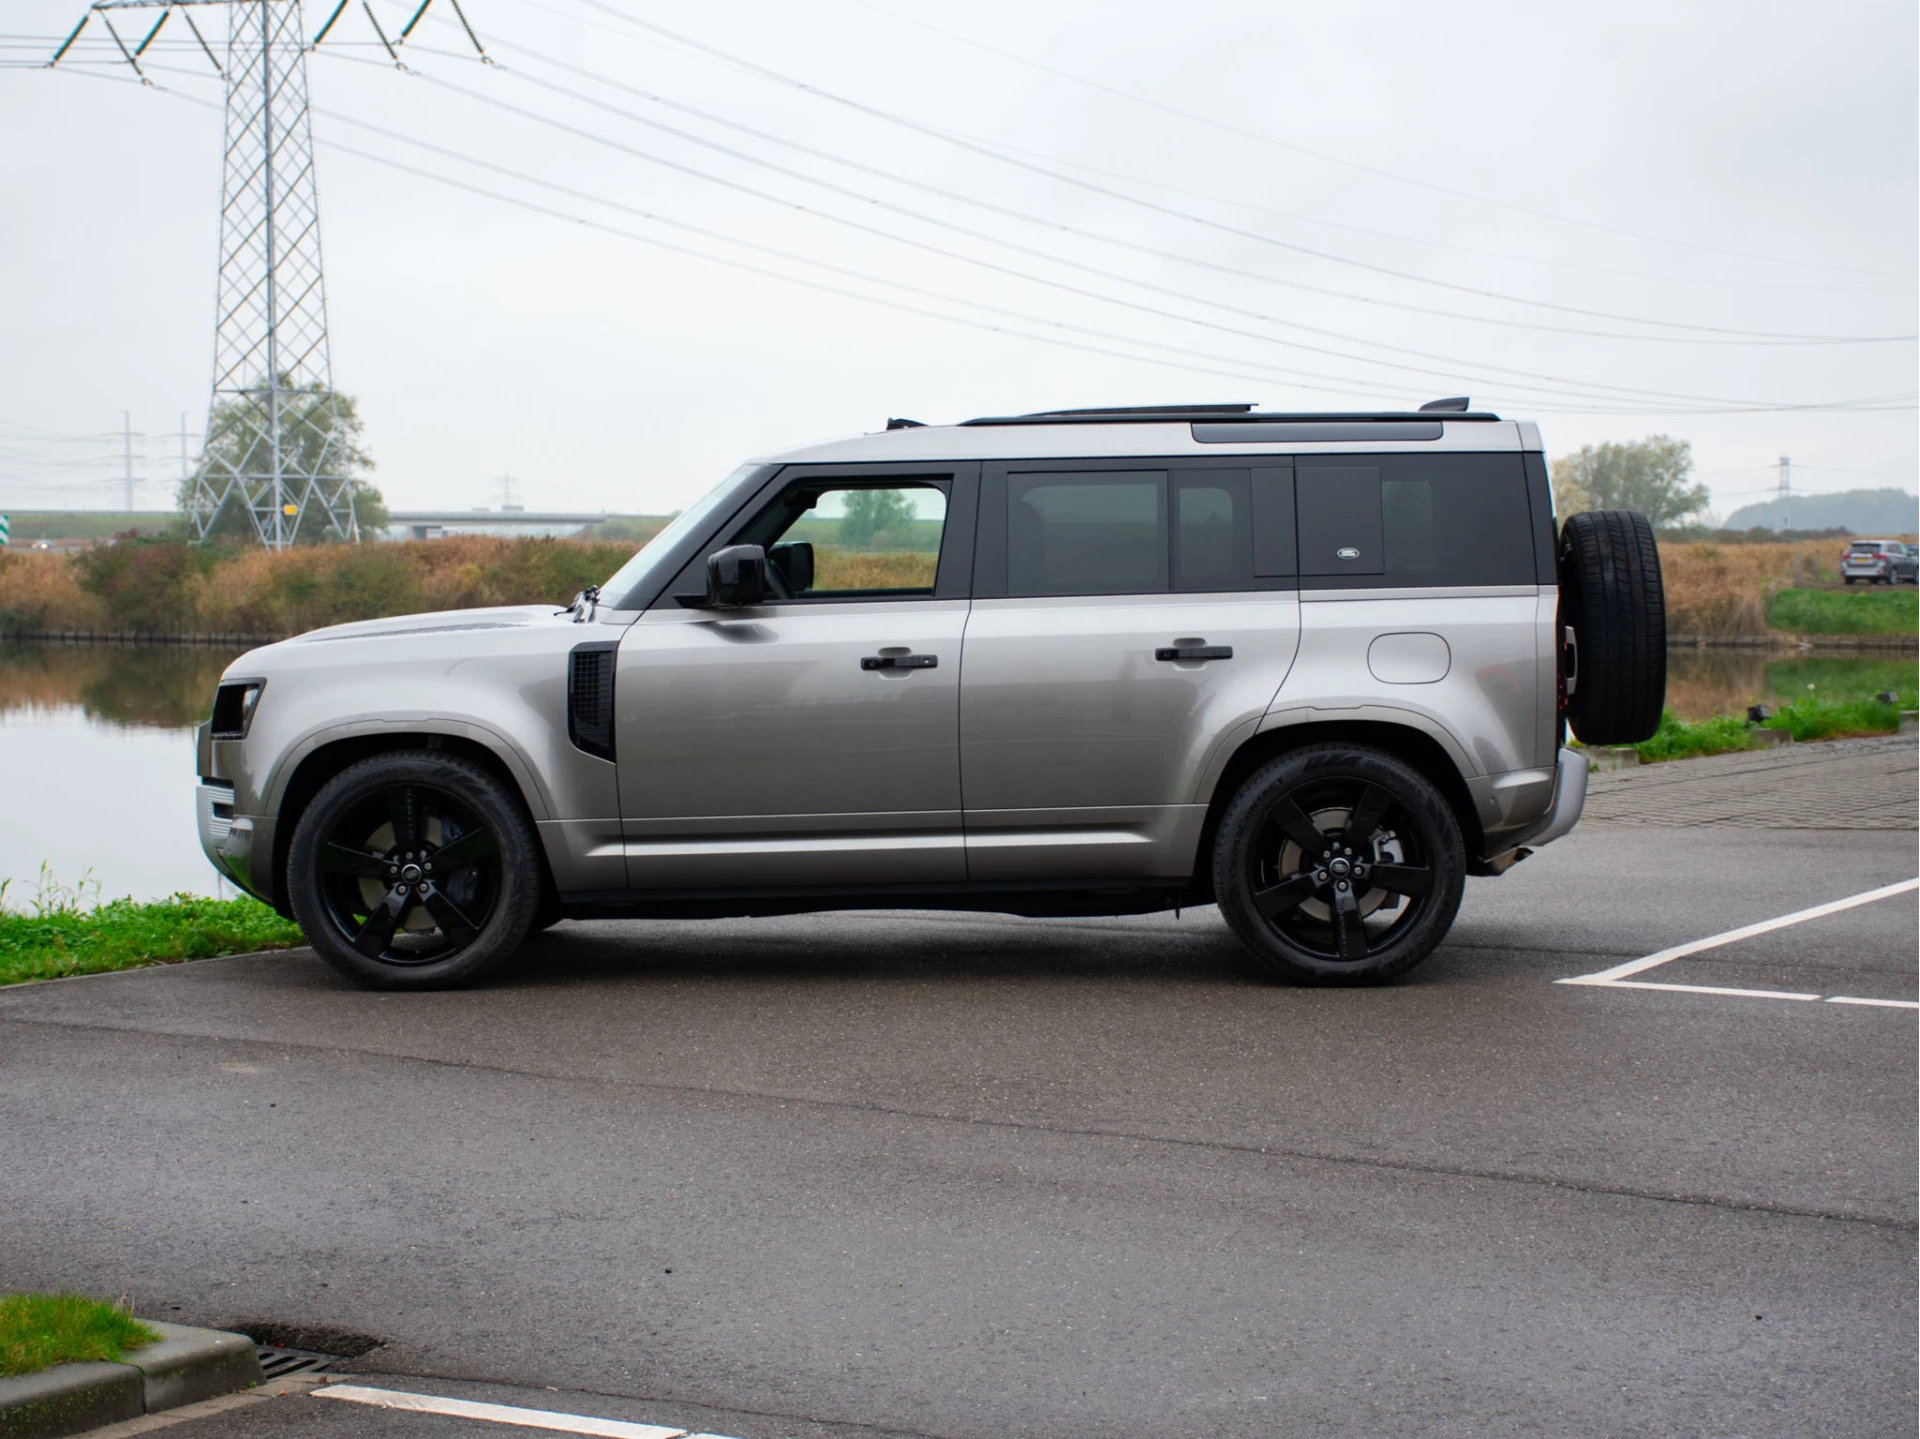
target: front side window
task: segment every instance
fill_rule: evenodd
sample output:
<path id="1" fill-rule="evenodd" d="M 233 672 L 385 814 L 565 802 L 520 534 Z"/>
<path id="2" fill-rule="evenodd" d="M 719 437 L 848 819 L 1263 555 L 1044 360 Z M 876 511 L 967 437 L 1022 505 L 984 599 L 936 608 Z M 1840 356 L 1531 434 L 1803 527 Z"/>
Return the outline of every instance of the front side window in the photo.
<path id="1" fill-rule="evenodd" d="M 933 484 L 866 485 L 810 481 L 787 490 L 740 535 L 738 542 L 763 544 L 782 600 L 932 595 L 934 589 L 947 512 L 947 493 Z"/>

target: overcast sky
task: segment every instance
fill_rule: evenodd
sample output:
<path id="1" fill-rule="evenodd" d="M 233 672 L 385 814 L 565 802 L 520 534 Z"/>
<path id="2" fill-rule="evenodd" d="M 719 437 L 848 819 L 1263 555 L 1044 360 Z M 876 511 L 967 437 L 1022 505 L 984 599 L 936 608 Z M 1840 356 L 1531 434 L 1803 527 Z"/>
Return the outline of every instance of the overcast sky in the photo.
<path id="1" fill-rule="evenodd" d="M 496 504 L 503 473 L 527 506 L 657 512 L 682 507 L 747 455 L 879 427 L 890 414 L 932 421 L 1063 406 L 1250 399 L 1269 409 L 1400 408 L 1451 393 L 1541 423 L 1550 453 L 1660 432 L 1687 439 L 1722 514 L 1769 491 L 1786 453 L 1799 491 L 1916 484 L 1916 13 L 1913 3 L 1335 4 L 851 0 L 675 6 L 643 0 L 463 0 L 494 67 L 476 61 L 447 0 L 438 0 L 394 68 L 355 3 L 311 59 L 335 385 L 359 397 L 379 482 L 396 508 Z M 176 22 L 149 53 L 152 89 L 109 65 L 97 25 L 68 69 L 0 68 L 0 506 L 119 505 L 117 446 L 90 440 L 133 416 L 142 508 L 171 504 L 183 411 L 196 449 L 207 411 L 220 180 L 222 83 Z M 37 61 L 80 17 L 82 0 L 5 0 L 0 59 Z M 1900 337 L 1889 343 L 1777 344 L 1756 337 Z M 371 0 L 392 35 L 414 0 Z M 227 17 L 211 5 L 195 12 L 218 47 Z M 560 211 L 538 214 L 427 175 Z M 333 6 L 308 0 L 308 35 Z"/>

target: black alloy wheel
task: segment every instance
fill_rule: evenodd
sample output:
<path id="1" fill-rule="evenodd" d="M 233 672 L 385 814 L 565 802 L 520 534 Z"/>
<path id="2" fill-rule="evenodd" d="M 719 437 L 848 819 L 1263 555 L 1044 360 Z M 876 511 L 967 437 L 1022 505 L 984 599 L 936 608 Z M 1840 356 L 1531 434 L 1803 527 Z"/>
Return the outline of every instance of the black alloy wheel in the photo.
<path id="1" fill-rule="evenodd" d="M 362 761 L 329 781 L 302 816 L 289 855 L 289 894 L 295 915 L 316 951 L 339 971 L 362 983 L 387 987 L 428 988 L 468 982 L 504 961 L 530 929 L 543 899 L 537 843 L 517 800 L 496 777 L 471 762 L 432 752 L 403 752 Z"/>
<path id="2" fill-rule="evenodd" d="M 1261 769 L 1243 787 L 1223 816 L 1215 849 L 1215 892 L 1224 916 L 1258 961 L 1282 978 L 1321 984 L 1376 984 L 1404 973 L 1432 953 L 1452 923 L 1464 888 L 1464 848 L 1457 820 L 1436 788 L 1409 765 L 1382 753 L 1355 747 L 1327 746 L 1300 750 Z"/>

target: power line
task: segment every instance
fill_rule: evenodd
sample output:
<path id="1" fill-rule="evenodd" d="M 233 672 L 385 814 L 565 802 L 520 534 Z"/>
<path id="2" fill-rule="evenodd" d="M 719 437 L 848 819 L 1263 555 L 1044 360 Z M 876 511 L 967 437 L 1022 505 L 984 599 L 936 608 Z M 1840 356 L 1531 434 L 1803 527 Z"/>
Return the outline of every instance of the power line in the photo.
<path id="1" fill-rule="evenodd" d="M 848 0 L 903 24 L 915 26 L 956 42 L 1174 116 L 1227 133 L 1391 181 L 1522 214 L 1604 233 L 1723 256 L 1756 260 L 1769 263 L 1899 279 L 1910 277 L 1886 272 L 1737 250 L 1612 226 L 1475 193 L 1330 154 L 1181 109 L 1033 59 L 914 17 L 904 16 L 870 0 Z M 597 9 L 620 13 L 594 0 L 581 0 Z"/>
<path id="2" fill-rule="evenodd" d="M 586 192 L 559 185 L 542 177 L 527 175 L 500 165 L 394 132 L 355 117 L 321 111 L 328 119 L 352 124 L 388 139 L 422 148 L 455 160 L 506 175 L 517 180 L 547 188 L 643 218 L 655 223 L 661 223 L 779 258 L 849 276 L 866 283 L 880 283 L 891 288 L 902 289 L 947 303 L 982 309 L 995 313 L 1014 316 L 1025 323 L 1044 325 L 1052 329 L 1082 334 L 1108 341 L 1139 346 L 1185 357 L 1182 362 L 1183 366 L 1204 373 L 1224 375 L 1242 379 L 1252 378 L 1242 361 L 1181 347 L 1124 336 L 1058 321 L 1049 321 L 1018 312 L 986 305 L 982 302 L 942 295 L 919 287 L 903 285 L 825 262 L 814 260 L 676 220 Z M 688 252 L 683 248 L 596 222 L 582 220 L 578 217 L 551 207 L 534 204 L 479 187 L 465 186 L 462 182 L 428 171 L 424 171 L 335 142 L 323 142 L 361 158 L 402 170 L 458 188 L 467 188 L 486 197 L 517 205 L 559 218 L 605 229 L 611 233 L 644 243 L 658 245 L 676 252 L 691 253 L 714 262 L 739 266 L 740 262 L 725 260 L 703 252 Z M 1655 394 L 1650 397 L 1657 402 L 1628 405 L 1627 398 L 1603 397 L 1614 409 L 1593 408 L 1552 402 L 1565 397 L 1565 392 L 1555 392 L 1540 386 L 1523 384 L 1522 389 L 1541 389 L 1551 397 L 1550 406 L 1558 413 L 1610 413 L 1623 407 L 1629 413 L 1724 413 L 1745 412 L 1755 409 L 1833 408 L 1835 405 L 1793 406 L 1766 406 L 1748 402 L 1732 402 L 1708 401 L 1722 408 L 1675 407 L 1671 401 L 1685 398 Z M 1172 318 L 1186 323 L 1207 324 L 1192 317 L 1137 304 L 1035 277 L 1027 276 L 976 258 L 961 255 L 860 225 L 855 222 L 845 222 L 885 238 L 932 251 L 943 256 L 981 265 L 999 272 L 1068 290 L 1073 293 L 1143 311 L 1160 318 Z M 1455 385 L 1465 383 L 1482 390 L 1503 388 L 1500 381 L 1489 381 L 1484 384 L 1472 377 L 1462 377 L 1458 371 L 1437 372 L 1363 357 L 1347 356 L 1315 346 L 1302 346 L 1295 342 L 1279 340 L 1252 332 L 1217 326 L 1208 326 L 1247 338 L 1286 345 L 1336 357 L 1428 375 L 1440 375 L 1445 383 Z M 824 286 L 777 271 L 766 271 L 762 267 L 747 265 L 741 268 L 844 295 L 849 294 L 868 303 L 887 304 L 963 324 L 1049 343 L 1060 343 L 1052 336 L 1039 336 L 998 325 L 986 325 L 912 306 L 897 306 L 897 302 L 882 301 L 868 295 L 851 293 L 837 286 Z M 501 106 L 518 115 L 558 126 L 564 130 L 622 150 L 630 149 L 619 143 L 537 115 L 454 86 L 448 86 L 459 92 L 487 103 Z M 1349 388 L 1331 389 L 1326 384 L 1310 383 L 1304 387 L 1343 394 L 1358 395 L 1377 390 L 1379 381 L 1353 378 Z M 796 202 L 749 189 L 749 193 L 810 214 L 820 213 Z M 1900 399 L 1905 397 L 1870 397 L 1862 401 L 1834 402 L 1841 407 L 1856 408 L 1864 404 L 1880 405 L 1890 399 Z M 1073 347 L 1124 358 L 1137 358 L 1102 348 L 1074 345 Z M 1301 373 L 1268 368 L 1259 378 L 1270 379 L 1275 376 Z M 1346 379 L 1314 371 L 1312 380 Z M 196 104 L 208 103 L 171 91 L 164 91 Z M 1206 362 L 1206 367 L 1196 367 L 1187 361 L 1198 358 Z M 1539 400 L 1522 401 L 1529 407 L 1538 406 Z M 644 158 L 655 159 L 644 152 L 633 152 Z M 1222 370 L 1221 365 L 1237 366 L 1241 368 Z M 691 171 L 706 178 L 705 172 Z M 1572 398 L 1579 399 L 1588 397 L 1576 394 Z M 670 165 L 674 162 L 659 162 Z"/>
<path id="3" fill-rule="evenodd" d="M 1760 339 L 1722 335 L 1637 334 L 1588 329 L 1442 309 L 1351 292 L 1259 272 L 1093 230 L 945 188 L 922 179 L 837 154 L 715 114 L 508 41 L 496 40 L 496 48 L 517 52 L 542 63 L 722 127 L 898 185 L 1079 238 L 1261 284 L 1272 285 L 1351 302 L 1476 323 L 1548 333 L 1649 343 L 1749 346 L 1799 346 L 1844 343 L 1830 339 Z M 928 217 L 867 195 L 845 190 L 750 154 L 599 101 L 572 88 L 516 70 L 510 72 L 519 79 L 716 152 L 926 221 Z M 993 243 L 1007 243 L 962 230 Z"/>
<path id="4" fill-rule="evenodd" d="M 1125 275 L 946 222 L 774 165 L 778 172 L 947 231 L 997 245 L 1040 260 L 1207 307 L 1227 310 L 1237 316 L 1439 362 L 1452 368 L 1441 370 L 1337 350 L 1201 319 L 1189 313 L 1168 310 L 1033 274 L 846 218 L 649 152 L 416 70 L 416 77 L 491 107 L 631 156 L 871 235 L 1006 276 L 1176 322 L 1337 359 L 1441 379 L 1448 384 L 1470 383 L 1483 388 L 1515 385 L 1562 398 L 1588 398 L 1587 391 L 1608 391 L 1609 395 L 1713 405 L 1734 409 L 1761 408 L 1802 408 L 1715 396 L 1671 393 L 1522 371 L 1500 365 L 1486 365 L 1381 342 L 1356 340 L 1350 335 L 1247 309 L 1244 304 L 1228 304 Z M 534 79 L 536 83 L 625 117 L 685 135 L 568 89 Z M 424 143 L 350 116 L 327 112 L 329 117 L 410 145 Z M 1461 369 L 1476 369 L 1511 378 L 1484 381 L 1462 377 Z M 479 165 L 489 164 L 442 148 L 441 153 Z M 534 78 L 504 67 L 495 67 L 525 80 Z M 732 156 L 741 152 L 717 146 Z M 516 176 L 540 184 L 536 177 Z M 1850 408 L 1853 402 L 1834 402 Z"/>
<path id="5" fill-rule="evenodd" d="M 1094 193 L 1241 239 L 1411 282 L 1504 302 L 1592 318 L 1700 333 L 1815 343 L 1889 343 L 1910 341 L 1920 336 L 1811 336 L 1707 326 L 1619 314 L 1515 296 L 1423 276 L 1286 241 L 1133 196 L 999 151 L 899 114 L 833 92 L 616 9 L 600 0 L 575 1 L 688 47 L 711 54 L 760 77 L 953 146 Z"/>

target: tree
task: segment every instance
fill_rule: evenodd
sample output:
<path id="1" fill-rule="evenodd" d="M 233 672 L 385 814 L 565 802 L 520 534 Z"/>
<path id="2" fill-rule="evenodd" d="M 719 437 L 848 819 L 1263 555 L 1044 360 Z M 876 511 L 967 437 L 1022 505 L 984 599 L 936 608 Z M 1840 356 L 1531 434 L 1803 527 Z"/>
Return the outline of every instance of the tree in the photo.
<path id="1" fill-rule="evenodd" d="M 355 397 L 315 384 L 301 388 L 283 387 L 278 430 L 283 475 L 288 477 L 290 502 L 299 502 L 307 486 L 304 477 L 313 477 L 328 498 L 344 478 L 360 532 L 384 530 L 389 520 L 382 493 L 356 473 L 377 467 L 360 442 L 364 427 Z M 265 398 L 251 395 L 222 401 L 215 406 L 202 468 L 217 491 L 235 479 L 234 491 L 207 532 L 207 537 L 254 539 L 247 504 L 263 500 L 270 472 L 274 424 Z M 311 507 L 293 537 L 294 543 L 308 544 L 344 538 L 319 506 Z M 197 487 L 191 478 L 180 486 L 179 507 L 191 515 Z"/>
<path id="2" fill-rule="evenodd" d="M 895 542 L 907 537 L 907 527 L 914 518 L 911 501 L 903 491 L 895 489 L 861 489 L 846 492 L 844 516 L 840 523 L 839 537 L 842 544 L 849 547 L 864 547 Z"/>
<path id="3" fill-rule="evenodd" d="M 1707 508 L 1711 495 L 1704 485 L 1688 485 L 1692 468 L 1690 443 L 1661 435 L 1636 441 L 1583 446 L 1577 453 L 1555 460 L 1552 469 L 1556 510 L 1562 515 L 1590 509 L 1628 509 L 1643 512 L 1655 527 L 1667 527 Z"/>

